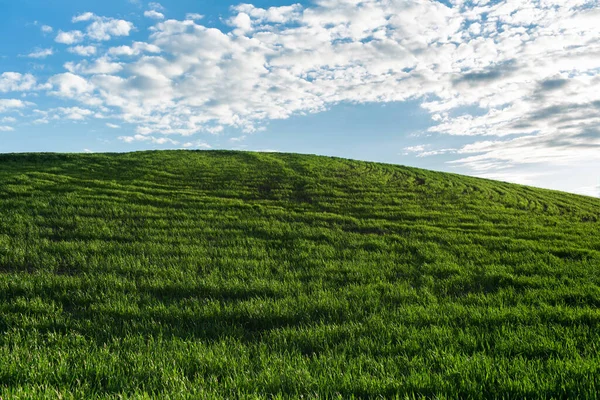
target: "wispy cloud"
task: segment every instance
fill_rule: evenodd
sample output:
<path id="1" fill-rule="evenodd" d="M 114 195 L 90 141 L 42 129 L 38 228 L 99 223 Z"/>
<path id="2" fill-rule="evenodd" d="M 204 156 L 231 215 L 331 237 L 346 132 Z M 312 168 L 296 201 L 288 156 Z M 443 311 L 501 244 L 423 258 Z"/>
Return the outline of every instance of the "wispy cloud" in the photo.
<path id="1" fill-rule="evenodd" d="M 167 144 L 178 145 L 179 142 L 170 138 L 164 137 L 156 137 L 147 135 L 138 134 L 131 136 L 120 136 L 119 139 L 127 143 L 140 142 L 149 142 L 155 144 L 160 144 L 158 145 Z"/>
<path id="2" fill-rule="evenodd" d="M 242 136 L 230 138 L 229 141 L 229 142 L 233 143 L 237 143 L 241 142 L 245 140 L 247 136 L 246 135 L 242 135 Z"/>
<path id="3" fill-rule="evenodd" d="M 197 141 L 191 142 L 187 142 L 182 145 L 184 149 L 185 148 L 189 148 L 204 149 L 211 149 L 212 147 L 207 143 L 203 141 L 199 140 Z"/>
<path id="4" fill-rule="evenodd" d="M 200 20 L 204 18 L 205 17 L 201 14 L 197 13 L 187 13 L 185 17 L 186 20 Z"/>
<path id="5" fill-rule="evenodd" d="M 52 48 L 40 49 L 38 48 L 33 51 L 27 55 L 27 57 L 32 58 L 36 58 L 41 59 L 53 55 L 54 52 Z"/>
<path id="6" fill-rule="evenodd" d="M 165 11 L 166 9 L 160 3 L 156 2 L 150 2 L 148 5 L 150 9 L 160 11 Z"/>

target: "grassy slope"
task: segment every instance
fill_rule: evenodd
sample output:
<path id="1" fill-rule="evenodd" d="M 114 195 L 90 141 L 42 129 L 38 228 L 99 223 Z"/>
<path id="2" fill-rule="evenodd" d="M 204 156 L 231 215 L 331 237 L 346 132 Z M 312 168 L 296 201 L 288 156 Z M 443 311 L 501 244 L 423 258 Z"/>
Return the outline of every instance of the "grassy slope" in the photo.
<path id="1" fill-rule="evenodd" d="M 175 151 L 104 155 L 0 154 L 0 333 L 0 393 L 5 399 L 46 397 L 51 398 L 116 397 L 197 398 L 263 396 L 319 397 L 428 396 L 472 398 L 502 394 L 507 397 L 595 396 L 600 389 L 600 200 L 497 182 L 395 166 L 305 155 Z"/>

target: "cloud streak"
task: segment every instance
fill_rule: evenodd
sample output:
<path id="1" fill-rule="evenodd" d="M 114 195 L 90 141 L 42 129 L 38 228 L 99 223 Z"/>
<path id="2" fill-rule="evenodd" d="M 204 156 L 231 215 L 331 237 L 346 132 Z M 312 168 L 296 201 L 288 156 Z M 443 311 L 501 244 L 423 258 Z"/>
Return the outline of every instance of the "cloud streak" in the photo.
<path id="1" fill-rule="evenodd" d="M 27 57 L 32 58 L 41 59 L 45 58 L 54 54 L 54 52 L 52 48 L 48 48 L 46 49 L 36 49 L 32 52 L 27 55 Z"/>

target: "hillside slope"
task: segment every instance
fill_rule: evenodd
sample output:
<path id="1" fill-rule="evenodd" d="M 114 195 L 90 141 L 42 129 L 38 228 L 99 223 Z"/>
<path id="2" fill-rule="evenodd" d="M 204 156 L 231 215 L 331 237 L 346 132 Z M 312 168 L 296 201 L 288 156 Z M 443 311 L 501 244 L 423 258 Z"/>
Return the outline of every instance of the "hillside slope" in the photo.
<path id="1" fill-rule="evenodd" d="M 0 155 L 0 333 L 0 397 L 5 398 L 117 398 L 229 398 L 264 397 L 321 398 L 435 396 L 442 398 L 542 398 L 576 396 L 594 398 L 600 390 L 600 199 L 405 167 L 307 155 L 213 151 L 165 151 L 144 153 L 67 155 L 51 154 Z"/>

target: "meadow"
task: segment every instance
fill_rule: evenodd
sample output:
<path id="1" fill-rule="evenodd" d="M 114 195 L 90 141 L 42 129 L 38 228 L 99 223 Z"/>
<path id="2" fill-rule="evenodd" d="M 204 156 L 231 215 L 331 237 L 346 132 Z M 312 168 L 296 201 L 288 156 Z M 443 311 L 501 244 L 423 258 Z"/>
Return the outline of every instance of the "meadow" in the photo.
<path id="1" fill-rule="evenodd" d="M 523 398 L 600 398 L 600 199 L 400 166 L 307 155 L 218 151 L 164 151 L 121 154 L 0 154 L 0 396 L 4 399 L 66 399 L 361 398 L 436 399 Z"/>

